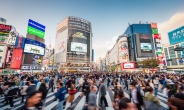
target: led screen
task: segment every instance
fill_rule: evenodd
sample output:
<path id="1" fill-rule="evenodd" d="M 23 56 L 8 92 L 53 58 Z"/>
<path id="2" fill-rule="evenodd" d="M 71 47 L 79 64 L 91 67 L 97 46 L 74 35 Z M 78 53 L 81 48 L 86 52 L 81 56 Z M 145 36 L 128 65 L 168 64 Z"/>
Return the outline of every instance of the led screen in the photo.
<path id="1" fill-rule="evenodd" d="M 72 42 L 71 43 L 71 51 L 83 52 L 87 52 L 87 44 L 80 43 Z"/>
<path id="2" fill-rule="evenodd" d="M 141 52 L 152 52 L 152 47 L 151 43 L 140 43 L 141 45 Z"/>
<path id="3" fill-rule="evenodd" d="M 25 44 L 24 51 L 24 53 L 28 53 L 40 55 L 44 55 L 45 51 L 46 50 L 42 47 L 30 44 Z"/>

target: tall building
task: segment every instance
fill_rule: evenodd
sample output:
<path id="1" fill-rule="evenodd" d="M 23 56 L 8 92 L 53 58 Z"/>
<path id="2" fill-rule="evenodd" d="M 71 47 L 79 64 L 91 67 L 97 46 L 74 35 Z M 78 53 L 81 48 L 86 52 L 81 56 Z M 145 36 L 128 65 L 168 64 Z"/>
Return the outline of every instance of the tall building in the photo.
<path id="1" fill-rule="evenodd" d="M 151 24 L 143 24 L 139 23 L 141 24 L 129 24 L 129 26 L 128 27 L 124 33 L 125 34 L 129 36 L 128 38 L 129 50 L 129 60 L 132 61 L 137 61 L 147 58 L 151 58 L 155 57 L 155 49 L 153 41 L 152 32 Z M 121 35 L 118 39 L 118 40 L 121 39 Z"/>
<path id="2" fill-rule="evenodd" d="M 79 17 L 69 16 L 59 23 L 58 23 L 56 31 L 55 46 L 55 50 L 54 63 L 60 65 L 60 70 L 67 71 L 89 71 L 90 69 L 91 64 L 92 60 L 92 32 L 91 23 L 88 21 Z"/>

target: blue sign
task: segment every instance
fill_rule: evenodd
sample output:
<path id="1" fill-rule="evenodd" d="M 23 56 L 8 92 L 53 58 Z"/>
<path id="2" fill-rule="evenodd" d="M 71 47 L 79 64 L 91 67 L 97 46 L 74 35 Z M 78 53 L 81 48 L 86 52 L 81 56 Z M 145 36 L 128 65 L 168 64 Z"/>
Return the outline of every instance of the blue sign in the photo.
<path id="1" fill-rule="evenodd" d="M 168 33 L 169 40 L 171 45 L 174 44 L 179 43 L 184 41 L 184 26 L 181 27 L 176 29 Z"/>
<path id="2" fill-rule="evenodd" d="M 43 32 L 45 32 L 45 26 L 42 25 L 30 19 L 29 18 L 28 25 L 29 26 L 39 30 Z"/>
<path id="3" fill-rule="evenodd" d="M 15 43 L 15 48 L 24 48 L 25 38 L 23 37 L 18 37 L 17 35 Z"/>
<path id="4" fill-rule="evenodd" d="M 45 48 L 45 44 L 42 43 L 35 40 L 34 40 L 27 38 L 25 40 L 25 44 L 30 44 L 38 46 Z"/>

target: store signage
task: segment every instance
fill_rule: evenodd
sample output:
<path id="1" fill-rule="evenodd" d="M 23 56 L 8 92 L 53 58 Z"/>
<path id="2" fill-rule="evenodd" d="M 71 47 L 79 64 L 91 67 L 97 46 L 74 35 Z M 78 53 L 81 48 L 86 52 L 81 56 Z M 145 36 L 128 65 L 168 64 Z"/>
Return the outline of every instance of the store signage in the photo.
<path id="1" fill-rule="evenodd" d="M 75 42 L 71 42 L 71 51 L 82 52 L 87 52 L 87 44 L 79 43 Z"/>
<path id="2" fill-rule="evenodd" d="M 154 38 L 156 39 L 160 39 L 160 38 L 159 34 L 153 34 Z"/>
<path id="3" fill-rule="evenodd" d="M 28 53 L 40 55 L 44 55 L 45 52 L 45 48 L 38 46 L 30 44 L 25 44 L 24 49 L 24 53 Z"/>
<path id="4" fill-rule="evenodd" d="M 0 30 L 0 36 L 8 36 L 9 32 L 1 32 Z"/>
<path id="5" fill-rule="evenodd" d="M 157 23 L 151 23 L 151 28 L 157 28 Z"/>
<path id="6" fill-rule="evenodd" d="M 176 29 L 168 33 L 169 40 L 171 45 L 176 43 L 183 42 L 184 40 L 184 26 L 181 27 Z"/>
<path id="7" fill-rule="evenodd" d="M 162 52 L 156 52 L 156 54 L 162 54 Z"/>
<path id="8" fill-rule="evenodd" d="M 41 31 L 30 26 L 29 25 L 27 31 L 30 35 L 31 34 L 35 35 L 41 38 L 44 38 L 45 33 Z"/>
<path id="9" fill-rule="evenodd" d="M 28 25 L 29 26 L 36 29 L 41 31 L 44 32 L 45 32 L 45 26 L 42 25 L 30 19 L 29 18 Z"/>
<path id="10" fill-rule="evenodd" d="M 24 48 L 25 38 L 23 37 L 16 37 L 15 48 Z"/>
<path id="11" fill-rule="evenodd" d="M 135 69 L 135 62 L 130 62 L 126 63 L 122 63 L 122 68 L 125 69 Z"/>
<path id="12" fill-rule="evenodd" d="M 41 70 L 41 67 L 40 66 L 36 66 L 32 65 L 33 66 L 29 65 L 23 65 L 21 68 L 21 70 L 32 70 L 30 69 L 35 70 Z"/>
<path id="13" fill-rule="evenodd" d="M 152 34 L 158 34 L 158 29 L 153 28 L 152 30 Z"/>
<path id="14" fill-rule="evenodd" d="M 18 49 L 14 48 L 13 50 L 13 54 L 11 60 L 10 68 L 13 69 L 20 69 L 22 61 L 22 57 L 23 49 Z"/>
<path id="15" fill-rule="evenodd" d="M 151 39 L 145 34 L 144 34 L 139 38 L 144 39 Z"/>
<path id="16" fill-rule="evenodd" d="M 12 27 L 13 26 L 2 24 L 0 24 L 0 31 L 3 32 L 10 32 Z"/>
<path id="17" fill-rule="evenodd" d="M 0 38 L 0 44 L 6 44 L 5 39 L 6 38 Z"/>

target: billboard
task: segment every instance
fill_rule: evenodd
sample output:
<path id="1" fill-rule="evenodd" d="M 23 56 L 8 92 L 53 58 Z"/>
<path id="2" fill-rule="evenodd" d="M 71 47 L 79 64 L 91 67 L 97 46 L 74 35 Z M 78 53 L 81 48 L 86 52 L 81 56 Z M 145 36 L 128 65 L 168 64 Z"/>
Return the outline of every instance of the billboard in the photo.
<path id="1" fill-rule="evenodd" d="M 71 36 L 73 37 L 85 39 L 87 39 L 86 35 L 85 37 L 84 34 L 80 32 L 76 32 L 76 33 Z"/>
<path id="2" fill-rule="evenodd" d="M 10 65 L 11 70 L 12 69 L 20 69 L 21 68 L 22 58 L 23 53 L 22 55 L 23 52 L 23 49 L 19 48 L 14 48 L 13 51 L 12 57 Z"/>
<path id="3" fill-rule="evenodd" d="M 68 31 L 69 30 L 66 30 L 62 32 L 58 34 L 57 33 L 56 39 L 56 41 L 55 46 L 56 44 L 55 49 L 55 53 L 59 53 L 66 52 L 67 45 Z"/>
<path id="4" fill-rule="evenodd" d="M 17 35 L 15 43 L 15 48 L 24 48 L 25 38 L 23 37 L 18 37 Z"/>
<path id="5" fill-rule="evenodd" d="M 24 49 L 24 53 L 27 53 L 39 55 L 44 55 L 45 53 L 45 44 L 42 43 L 31 39 L 26 38 L 25 41 Z"/>
<path id="6" fill-rule="evenodd" d="M 12 27 L 13 26 L 2 24 L 0 24 L 0 32 L 10 32 Z"/>
<path id="7" fill-rule="evenodd" d="M 28 53 L 40 55 L 44 55 L 45 52 L 45 48 L 38 46 L 30 44 L 25 44 L 24 49 L 24 53 Z"/>
<path id="8" fill-rule="evenodd" d="M 81 52 L 85 52 L 86 54 L 87 50 L 87 44 L 79 43 L 75 42 L 71 42 L 71 51 Z"/>
<path id="9" fill-rule="evenodd" d="M 152 28 L 152 34 L 158 34 L 158 29 L 154 28 Z"/>
<path id="10" fill-rule="evenodd" d="M 151 28 L 157 28 L 157 23 L 151 23 Z"/>
<path id="11" fill-rule="evenodd" d="M 141 47 L 141 52 L 152 52 L 152 47 L 151 43 L 140 43 Z"/>
<path id="12" fill-rule="evenodd" d="M 5 64 L 7 50 L 7 46 L 1 45 L 0 46 L 0 68 L 3 68 L 4 66 L 4 62 Z"/>
<path id="13" fill-rule="evenodd" d="M 136 68 L 135 63 L 136 62 L 128 62 L 126 63 L 122 63 L 122 69 L 135 69 Z"/>
<path id="14" fill-rule="evenodd" d="M 154 57 L 155 55 L 154 51 L 155 49 L 154 48 L 152 34 L 147 34 L 137 33 L 136 36 L 136 47 L 137 57 Z"/>
<path id="15" fill-rule="evenodd" d="M 184 26 L 181 27 L 176 29 L 168 33 L 169 40 L 171 45 L 182 42 L 184 41 Z"/>
<path id="16" fill-rule="evenodd" d="M 126 42 L 122 42 L 121 45 L 121 53 L 120 51 L 121 55 L 121 60 L 120 58 L 121 62 L 127 62 L 129 58 L 128 51 L 128 43 Z"/>
<path id="17" fill-rule="evenodd" d="M 42 25 L 30 19 L 29 18 L 27 31 L 30 35 L 31 34 L 35 35 L 41 38 L 44 38 L 45 32 L 45 26 Z"/>

